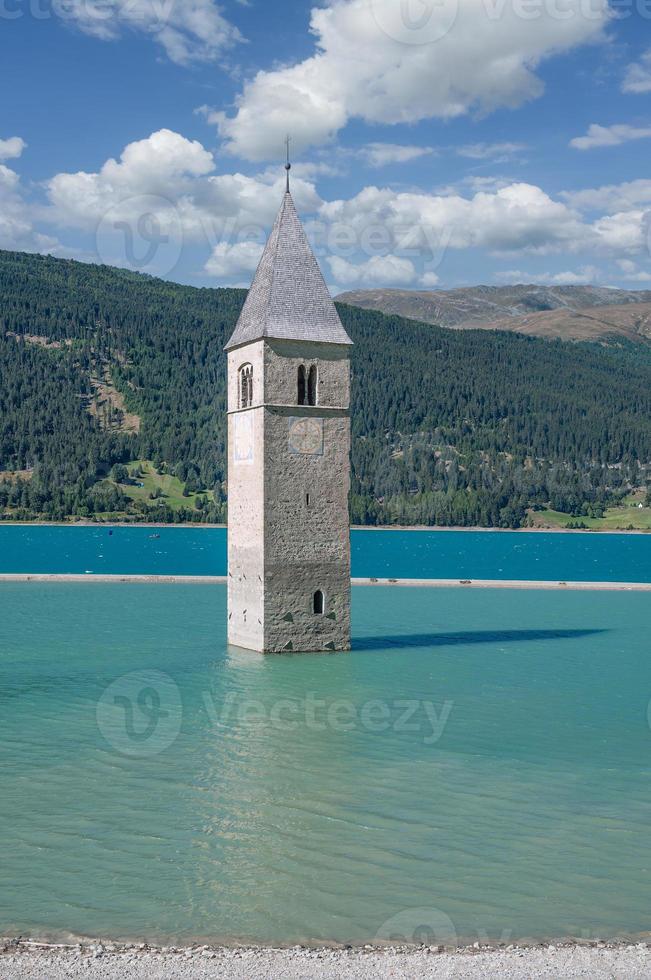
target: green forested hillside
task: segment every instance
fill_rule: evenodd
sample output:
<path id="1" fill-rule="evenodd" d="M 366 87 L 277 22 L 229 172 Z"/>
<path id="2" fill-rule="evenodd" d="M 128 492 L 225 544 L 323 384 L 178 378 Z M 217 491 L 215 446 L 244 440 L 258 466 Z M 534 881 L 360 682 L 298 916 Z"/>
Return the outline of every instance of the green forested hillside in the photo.
<path id="1" fill-rule="evenodd" d="M 225 360 L 223 349 L 246 295 L 240 290 L 193 289 L 119 270 L 21 253 L 0 252 L 0 511 L 12 517 L 61 517 L 121 514 L 154 520 L 221 520 L 225 518 Z M 526 520 L 527 508 L 547 506 L 567 513 L 593 515 L 634 487 L 644 485 L 651 456 L 651 357 L 637 347 L 580 345 L 538 340 L 505 333 L 456 332 L 342 305 L 341 316 L 354 342 L 353 471 L 352 519 L 357 523 L 404 523 L 517 526 Z M 122 464 L 151 459 L 156 469 L 146 469 L 148 487 L 161 477 L 145 500 L 139 468 Z M 178 499 L 178 486 L 185 485 L 187 508 Z M 166 499 L 167 478 L 177 497 Z"/>

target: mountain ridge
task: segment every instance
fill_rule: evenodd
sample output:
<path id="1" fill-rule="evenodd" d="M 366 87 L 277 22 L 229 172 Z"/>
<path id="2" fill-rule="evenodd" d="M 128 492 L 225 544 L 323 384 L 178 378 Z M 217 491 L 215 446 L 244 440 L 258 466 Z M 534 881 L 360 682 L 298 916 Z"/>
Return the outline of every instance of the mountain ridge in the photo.
<path id="1" fill-rule="evenodd" d="M 344 292 L 337 297 L 338 302 L 453 329 L 476 329 L 503 330 L 548 338 L 554 337 L 571 340 L 598 340 L 612 335 L 625 337 L 634 342 L 651 343 L 651 330 L 637 328 L 635 308 L 651 305 L 651 291 L 637 291 L 595 286 L 548 286 L 533 284 L 521 284 L 513 286 L 481 286 L 444 290 L 375 289 Z M 578 317 L 590 311 L 591 321 L 578 324 Z M 605 311 L 618 310 L 613 324 Z"/>

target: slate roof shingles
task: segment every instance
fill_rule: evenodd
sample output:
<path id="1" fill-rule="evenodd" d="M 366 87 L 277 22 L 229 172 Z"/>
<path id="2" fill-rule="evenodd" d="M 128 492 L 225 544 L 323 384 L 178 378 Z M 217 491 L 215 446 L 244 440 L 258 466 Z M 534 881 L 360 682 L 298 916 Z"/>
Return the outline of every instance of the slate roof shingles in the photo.
<path id="1" fill-rule="evenodd" d="M 267 337 L 278 339 L 312 341 L 348 345 L 352 344 L 342 324 L 295 208 L 289 190 L 285 195 L 234 332 L 226 346 L 226 350 Z"/>

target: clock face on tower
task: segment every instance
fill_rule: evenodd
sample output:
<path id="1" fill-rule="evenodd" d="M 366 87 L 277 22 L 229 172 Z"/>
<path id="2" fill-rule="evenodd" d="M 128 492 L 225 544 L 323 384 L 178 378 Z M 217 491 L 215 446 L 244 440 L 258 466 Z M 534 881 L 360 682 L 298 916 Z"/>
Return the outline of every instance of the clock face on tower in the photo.
<path id="1" fill-rule="evenodd" d="M 294 454 L 323 455 L 324 447 L 323 419 L 304 418 L 290 418 L 288 439 L 289 451 Z"/>

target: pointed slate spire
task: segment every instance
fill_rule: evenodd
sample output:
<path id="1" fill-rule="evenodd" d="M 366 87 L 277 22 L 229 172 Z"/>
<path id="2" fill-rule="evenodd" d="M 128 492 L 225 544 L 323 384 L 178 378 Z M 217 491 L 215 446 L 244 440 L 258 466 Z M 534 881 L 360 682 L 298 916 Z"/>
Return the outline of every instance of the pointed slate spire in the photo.
<path id="1" fill-rule="evenodd" d="M 287 190 L 234 332 L 226 346 L 226 350 L 264 338 L 310 341 L 348 345 L 352 344 L 342 324 L 296 211 L 291 193 Z"/>

